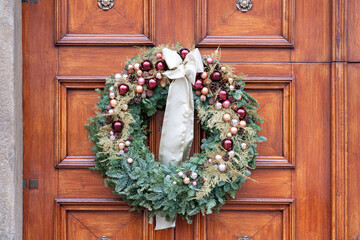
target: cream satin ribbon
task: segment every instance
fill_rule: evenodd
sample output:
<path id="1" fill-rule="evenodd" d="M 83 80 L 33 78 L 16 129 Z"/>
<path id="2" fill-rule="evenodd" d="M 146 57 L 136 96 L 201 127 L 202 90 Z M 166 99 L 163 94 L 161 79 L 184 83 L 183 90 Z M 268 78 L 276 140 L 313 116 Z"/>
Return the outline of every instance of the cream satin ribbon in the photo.
<path id="1" fill-rule="evenodd" d="M 161 136 L 159 152 L 159 161 L 163 164 L 167 166 L 171 163 L 174 165 L 179 165 L 188 160 L 193 140 L 194 116 L 194 108 L 192 84 L 195 84 L 196 74 L 204 71 L 201 55 L 198 49 L 195 49 L 189 53 L 183 61 L 182 59 L 176 51 L 165 48 L 162 51 L 166 64 L 170 70 L 163 73 L 164 75 L 173 80 L 169 88 Z M 156 226 L 155 230 L 157 230 L 175 227 L 175 219 L 168 221 L 158 213 L 156 216 Z"/>

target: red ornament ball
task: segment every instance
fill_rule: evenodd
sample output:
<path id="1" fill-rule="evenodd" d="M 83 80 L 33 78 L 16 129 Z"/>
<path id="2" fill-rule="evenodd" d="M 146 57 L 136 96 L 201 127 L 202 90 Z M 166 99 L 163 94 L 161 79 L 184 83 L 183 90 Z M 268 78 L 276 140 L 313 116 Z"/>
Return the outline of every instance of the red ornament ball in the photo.
<path id="1" fill-rule="evenodd" d="M 186 48 L 182 48 L 179 52 L 179 56 L 180 55 L 182 59 L 185 59 L 186 55 L 191 52 L 190 51 L 190 50 Z"/>
<path id="2" fill-rule="evenodd" d="M 158 61 L 155 65 L 156 70 L 161 71 L 166 69 L 166 63 L 163 61 Z"/>
<path id="3" fill-rule="evenodd" d="M 211 75 L 211 79 L 214 81 L 218 81 L 222 79 L 221 78 L 222 74 L 218 71 L 214 71 Z"/>
<path id="4" fill-rule="evenodd" d="M 231 104 L 229 100 L 225 100 L 222 104 L 223 107 L 225 108 L 229 108 Z"/>
<path id="5" fill-rule="evenodd" d="M 138 80 L 138 84 L 142 86 L 143 85 L 145 84 L 145 79 L 142 77 L 141 76 Z"/>
<path id="6" fill-rule="evenodd" d="M 227 99 L 228 95 L 227 91 L 223 90 L 220 90 L 218 94 L 218 96 L 219 100 L 223 100 L 222 101 Z"/>
<path id="7" fill-rule="evenodd" d="M 161 59 L 163 57 L 162 53 L 156 53 L 156 57 L 157 59 Z"/>
<path id="8" fill-rule="evenodd" d="M 151 61 L 147 60 L 144 60 L 141 64 L 141 69 L 144 71 L 148 71 L 152 69 L 152 65 Z"/>
<path id="9" fill-rule="evenodd" d="M 244 119 L 245 118 L 247 113 L 245 109 L 239 108 L 236 112 L 240 119 Z"/>
<path id="10" fill-rule="evenodd" d="M 223 140 L 222 144 L 223 148 L 227 150 L 231 150 L 233 147 L 233 141 L 230 139 L 226 139 L 224 140 Z"/>
<path id="11" fill-rule="evenodd" d="M 212 64 L 214 62 L 213 58 L 209 57 L 208 58 L 207 56 L 206 61 L 208 64 Z"/>
<path id="12" fill-rule="evenodd" d="M 197 90 L 201 90 L 203 86 L 202 84 L 204 83 L 202 81 L 198 79 L 199 80 L 196 80 L 194 84 L 194 88 Z"/>
<path id="13" fill-rule="evenodd" d="M 158 84 L 156 79 L 154 78 L 152 78 L 148 80 L 147 83 L 147 87 L 150 89 L 154 89 L 157 85 Z"/>
<path id="14" fill-rule="evenodd" d="M 120 84 L 122 85 L 118 85 L 120 86 L 118 87 L 120 95 L 124 95 L 129 91 L 129 87 L 125 84 Z"/>
<path id="15" fill-rule="evenodd" d="M 116 121 L 112 123 L 112 127 L 115 132 L 119 132 L 122 131 L 123 127 L 123 123 L 120 121 Z"/>

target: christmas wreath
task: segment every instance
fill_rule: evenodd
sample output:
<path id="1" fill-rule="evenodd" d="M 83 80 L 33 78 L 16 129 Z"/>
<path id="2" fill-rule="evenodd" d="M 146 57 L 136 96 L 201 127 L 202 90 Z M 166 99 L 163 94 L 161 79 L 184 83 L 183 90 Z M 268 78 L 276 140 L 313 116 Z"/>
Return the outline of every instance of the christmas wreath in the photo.
<path id="1" fill-rule="evenodd" d="M 191 51 L 177 44 L 172 46 L 160 46 L 145 50 L 126 62 L 124 70 L 107 79 L 104 91 L 96 90 L 101 94 L 97 105 L 98 111 L 95 116 L 89 119 L 89 123 L 86 127 L 89 134 L 89 140 L 95 143 L 92 150 L 96 154 L 94 170 L 101 172 L 107 186 L 111 188 L 136 210 L 146 208 L 150 217 L 160 214 L 168 220 L 179 214 L 191 224 L 191 217 L 199 212 L 211 214 L 213 210 L 218 210 L 230 197 L 234 198 L 237 191 L 250 174 L 249 169 L 255 168 L 256 144 L 266 139 L 257 134 L 261 129 L 258 124 L 261 120 L 256 111 L 258 106 L 256 100 L 243 90 L 245 85 L 240 76 L 235 75 L 232 68 L 219 63 L 219 50 L 215 51 L 211 56 L 201 56 L 197 48 Z M 160 156 L 164 161 L 157 161 L 147 145 L 148 125 L 150 118 L 158 109 L 169 108 L 170 103 L 174 115 L 165 113 L 165 117 L 160 145 Z M 188 133 L 192 133 L 193 116 L 188 115 L 192 105 L 206 134 L 206 139 L 202 139 L 201 151 L 188 158 L 192 138 Z M 183 96 L 181 92 L 188 87 L 183 84 L 189 84 L 190 96 Z M 182 139 L 174 139 L 173 131 L 178 131 Z M 177 82 L 182 86 L 169 90 Z M 179 157 L 167 157 L 177 151 Z M 184 119 L 184 124 L 176 123 Z M 189 106 L 183 102 L 189 101 Z M 176 118 L 176 114 L 182 115 Z"/>

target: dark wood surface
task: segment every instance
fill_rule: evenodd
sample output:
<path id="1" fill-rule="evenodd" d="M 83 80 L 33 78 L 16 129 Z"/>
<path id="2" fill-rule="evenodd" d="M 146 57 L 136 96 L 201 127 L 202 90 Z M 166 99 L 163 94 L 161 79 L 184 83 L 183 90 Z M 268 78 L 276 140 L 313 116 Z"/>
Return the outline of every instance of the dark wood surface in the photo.
<path id="1" fill-rule="evenodd" d="M 360 109 L 359 92 L 360 67 L 358 63 L 360 50 L 358 23 L 360 6 L 356 0 L 321 0 L 317 1 L 293 0 L 277 0 L 253 1 L 253 9 L 246 14 L 236 10 L 235 1 L 195 0 L 131 1 L 115 0 L 114 8 L 106 12 L 98 8 L 97 1 L 83 0 L 48 0 L 33 4 L 23 4 L 23 71 L 24 179 L 39 179 L 39 189 L 24 189 L 24 239 L 65 239 L 88 240 L 106 236 L 112 239 L 186 240 L 195 239 L 202 240 L 237 239 L 246 235 L 255 239 L 356 239 L 360 234 L 358 173 L 360 169 L 358 144 L 359 140 L 358 113 Z M 185 46 L 198 45 L 202 54 L 210 53 L 221 45 L 221 61 L 232 64 L 238 73 L 246 74 L 247 91 L 259 100 L 261 114 L 264 119 L 262 134 L 269 138 L 266 143 L 259 144 L 258 169 L 253 171 L 252 178 L 256 181 L 247 181 L 232 200 L 223 207 L 220 213 L 209 216 L 195 215 L 192 226 L 179 218 L 175 229 L 154 231 L 154 224 L 148 224 L 145 212 L 135 213 L 106 187 L 100 175 L 88 169 L 94 162 L 84 125 L 94 112 L 94 105 L 98 95 L 93 89 L 104 86 L 105 77 L 121 70 L 126 59 L 137 54 L 136 46 L 179 42 Z M 163 112 L 159 111 L 150 124 L 149 146 L 157 154 Z M 196 124 L 193 152 L 199 151 L 200 140 L 204 135 Z"/>

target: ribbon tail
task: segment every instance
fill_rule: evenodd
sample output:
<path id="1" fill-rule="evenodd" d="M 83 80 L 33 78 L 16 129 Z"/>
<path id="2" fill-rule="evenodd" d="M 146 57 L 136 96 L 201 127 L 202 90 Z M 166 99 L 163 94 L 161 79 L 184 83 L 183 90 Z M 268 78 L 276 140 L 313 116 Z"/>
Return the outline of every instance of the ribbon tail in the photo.
<path id="1" fill-rule="evenodd" d="M 184 77 L 179 79 L 175 79 L 171 84 L 169 89 L 163 124 L 159 152 L 159 161 L 163 164 L 168 166 L 171 162 L 172 165 L 180 165 L 188 159 L 192 145 L 193 137 L 194 107 L 191 83 Z M 175 227 L 175 219 L 168 221 L 159 214 L 156 214 L 156 230 L 157 230 Z"/>
<path id="2" fill-rule="evenodd" d="M 169 221 L 159 213 L 157 213 L 156 216 L 156 223 L 155 230 L 160 230 L 170 228 L 174 228 L 176 223 L 176 219 L 175 217 Z"/>
<path id="3" fill-rule="evenodd" d="M 196 76 L 196 72 L 203 72 L 203 65 L 200 52 L 197 49 L 189 53 L 182 64 L 182 60 L 176 52 L 165 48 L 162 51 L 166 62 L 170 70 L 163 73 L 174 81 L 170 84 L 163 123 L 159 151 L 159 162 L 167 166 L 170 164 L 177 166 L 182 164 L 188 160 L 193 140 L 194 118 L 194 108 L 192 84 L 195 80 Z M 168 221 L 158 213 L 156 216 L 156 230 L 164 229 L 168 228 L 175 227 L 175 218 L 170 221 Z"/>
<path id="4" fill-rule="evenodd" d="M 169 90 L 163 123 L 159 151 L 159 160 L 162 164 L 167 165 L 171 164 L 176 165 L 180 165 L 184 162 L 187 161 L 189 156 L 193 139 L 193 132 L 194 110 L 193 96 L 191 83 L 184 77 L 179 79 L 175 79 L 171 84 Z"/>

